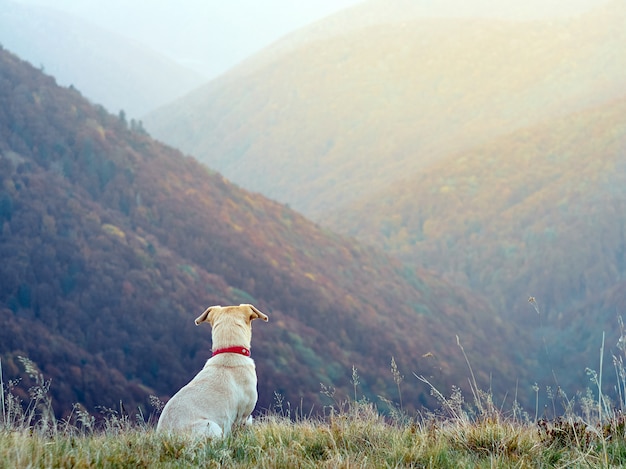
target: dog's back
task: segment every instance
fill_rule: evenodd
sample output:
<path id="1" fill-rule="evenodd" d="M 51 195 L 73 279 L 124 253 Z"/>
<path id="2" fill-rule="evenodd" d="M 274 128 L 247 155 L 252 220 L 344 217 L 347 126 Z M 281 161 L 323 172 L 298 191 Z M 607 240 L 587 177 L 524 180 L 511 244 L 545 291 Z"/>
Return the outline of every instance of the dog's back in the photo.
<path id="1" fill-rule="evenodd" d="M 267 322 L 268 317 L 253 306 L 243 304 L 238 307 L 210 307 L 196 320 L 196 324 L 206 321 L 213 325 L 213 357 L 208 360 L 202 370 L 170 399 L 163 409 L 157 427 L 157 431 L 176 433 L 185 433 L 198 436 L 219 437 L 227 435 L 233 426 L 249 422 L 257 400 L 257 379 L 254 361 L 249 357 L 252 319 L 260 318 Z"/>
<path id="2" fill-rule="evenodd" d="M 157 426 L 157 431 L 177 432 L 219 437 L 226 435 L 232 426 L 246 423 L 253 410 L 257 400 L 257 381 L 254 362 L 251 358 L 242 356 L 218 355 L 208 360 L 203 369 L 185 386 L 178 391 L 168 402 L 163 410 Z"/>

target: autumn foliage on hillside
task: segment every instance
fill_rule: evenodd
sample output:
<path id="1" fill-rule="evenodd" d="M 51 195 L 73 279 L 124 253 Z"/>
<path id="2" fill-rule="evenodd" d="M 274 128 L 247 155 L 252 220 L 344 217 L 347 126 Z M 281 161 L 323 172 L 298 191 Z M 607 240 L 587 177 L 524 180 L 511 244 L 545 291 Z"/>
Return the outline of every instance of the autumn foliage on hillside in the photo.
<path id="1" fill-rule="evenodd" d="M 626 196 L 626 99 L 621 99 L 558 119 L 549 120 L 471 150 L 452 155 L 438 164 L 356 204 L 348 211 L 336 213 L 328 222 L 336 229 L 382 248 L 409 263 L 421 263 L 456 281 L 484 294 L 506 321 L 517 325 L 519 332 L 534 335 L 534 346 L 529 344 L 527 356 L 543 356 L 543 373 L 553 384 L 552 370 L 558 370 L 560 384 L 573 389 L 582 389 L 588 381 L 583 368 L 595 366 L 594 350 L 598 349 L 603 330 L 608 332 L 607 344 L 616 344 L 620 336 L 617 318 L 625 313 L 626 241 L 625 228 Z M 529 296 L 535 297 L 539 306 L 540 317 L 527 302 Z"/>
<path id="2" fill-rule="evenodd" d="M 349 395 L 351 368 L 358 367 L 363 392 L 374 400 L 379 394 L 393 401 L 399 398 L 388 368 L 393 356 L 403 374 L 426 373 L 445 388 L 465 382 L 467 367 L 454 337 L 459 334 L 469 355 L 482 363 L 478 379 L 487 384 L 490 372 L 500 377 L 493 393 L 504 395 L 524 373 L 514 367 L 508 332 L 482 299 L 421 269 L 407 270 L 392 258 L 320 228 L 284 206 L 239 188 L 184 155 L 151 139 L 138 125 L 90 104 L 74 89 L 59 88 L 53 80 L 5 51 L 0 51 L 0 276 L 0 355 L 5 376 L 19 375 L 17 356 L 28 355 L 54 383 L 51 390 L 58 413 L 67 413 L 76 402 L 89 408 L 144 405 L 150 393 L 166 398 L 187 382 L 210 355 L 210 330 L 193 326 L 193 320 L 207 305 L 252 302 L 269 316 L 271 322 L 254 327 L 253 352 L 259 374 L 260 408 L 271 406 L 276 392 L 295 405 L 321 410 L 320 382 L 337 389 L 338 396 Z M 429 403 L 428 389 L 416 385 L 403 399 L 407 410 Z"/>

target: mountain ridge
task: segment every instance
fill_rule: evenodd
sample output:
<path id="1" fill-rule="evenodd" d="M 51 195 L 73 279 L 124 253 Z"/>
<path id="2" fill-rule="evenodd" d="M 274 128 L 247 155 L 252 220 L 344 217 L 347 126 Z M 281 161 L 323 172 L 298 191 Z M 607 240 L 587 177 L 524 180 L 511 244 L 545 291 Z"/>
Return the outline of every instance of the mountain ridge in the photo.
<path id="1" fill-rule="evenodd" d="M 259 373 L 259 408 L 270 408 L 277 392 L 289 402 L 322 409 L 324 404 L 319 388 L 320 382 L 336 388 L 340 399 L 351 393 L 350 368 L 358 368 L 364 394 L 373 400 L 379 395 L 394 397 L 394 388 L 384 376 L 393 355 L 400 369 L 430 375 L 446 388 L 466 374 L 465 361 L 455 345 L 455 332 L 459 332 L 470 357 L 491 350 L 477 377 L 487 383 L 490 371 L 503 376 L 494 392 L 499 395 L 514 385 L 512 357 L 504 347 L 508 331 L 483 299 L 422 269 L 408 269 L 380 251 L 363 246 L 321 228 L 285 206 L 242 189 L 178 151 L 157 142 L 123 120 L 86 101 L 76 90 L 61 88 L 51 79 L 2 49 L 0 53 L 0 248 L 4 260 L 0 267 L 0 317 L 2 321 L 0 349 L 5 374 L 19 372 L 18 355 L 29 355 L 60 388 L 51 387 L 57 412 L 66 416 L 75 401 L 91 409 L 99 405 L 115 409 L 120 399 L 129 408 L 144 407 L 149 393 L 166 398 L 187 382 L 202 365 L 210 349 L 210 332 L 194 328 L 192 319 L 210 304 L 253 303 L 271 317 L 266 327 L 254 327 L 253 352 Z M 417 387 L 403 399 L 407 409 L 430 404 L 429 390 Z"/>
<path id="2" fill-rule="evenodd" d="M 204 78 L 197 73 L 185 68 L 145 46 L 55 9 L 18 3 L 7 0 L 0 0 L 0 42 L 6 48 L 28 60 L 36 67 L 40 66 L 56 77 L 59 82 L 66 86 L 72 85 L 81 90 L 89 99 L 115 113 L 121 110 L 134 119 L 141 118 L 145 113 L 181 96 L 204 82 Z"/>
<path id="3" fill-rule="evenodd" d="M 626 55 L 620 45 L 624 40 L 623 5 L 614 2 L 605 9 L 566 21 L 518 23 L 480 19 L 466 20 L 433 19 L 407 20 L 402 26 L 373 26 L 329 39 L 311 42 L 260 67 L 251 66 L 247 75 L 244 63 L 234 72 L 145 117 L 146 127 L 158 138 L 189 152 L 237 183 L 292 206 L 309 217 L 321 222 L 328 207 L 345 206 L 363 195 L 392 183 L 396 178 L 425 167 L 448 154 L 548 118 L 609 101 L 621 93 L 626 74 Z"/>

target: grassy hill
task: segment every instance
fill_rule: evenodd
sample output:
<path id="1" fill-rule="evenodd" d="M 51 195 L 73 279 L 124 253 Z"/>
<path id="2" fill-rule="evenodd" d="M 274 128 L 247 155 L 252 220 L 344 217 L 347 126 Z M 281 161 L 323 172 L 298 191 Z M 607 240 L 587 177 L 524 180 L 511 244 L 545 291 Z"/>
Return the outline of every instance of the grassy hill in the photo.
<path id="1" fill-rule="evenodd" d="M 509 329 L 483 299 L 424 270 L 406 268 L 392 257 L 320 228 L 287 207 L 240 188 L 180 152 L 155 142 L 140 129 L 86 101 L 76 90 L 59 87 L 48 77 L 4 50 L 0 52 L 0 282 L 0 355 L 5 373 L 10 377 L 19 371 L 18 355 L 30 357 L 55 384 L 52 388 L 57 413 L 68 413 L 75 401 L 91 409 L 96 405 L 114 407 L 122 400 L 128 409 L 146 402 L 148 395 L 170 396 L 196 373 L 210 353 L 210 331 L 193 326 L 193 320 L 207 305 L 252 302 L 270 316 L 270 322 L 254 328 L 253 351 L 259 374 L 260 408 L 271 406 L 276 392 L 293 404 L 321 410 L 320 383 L 336 388 L 338 397 L 352 393 L 351 367 L 359 369 L 362 392 L 374 400 L 379 395 L 397 401 L 396 387 L 388 381 L 392 356 L 401 372 L 426 374 L 446 390 L 469 372 L 455 337 L 458 333 L 469 357 L 482 363 L 476 379 L 486 384 L 494 373 L 494 394 L 501 396 L 513 389 L 517 378 L 528 384 L 530 371 L 515 368 Z M 419 387 L 403 400 L 407 409 L 433 404 L 427 388 Z M 520 401 L 531 399 L 528 385 L 520 394 Z"/>
<path id="2" fill-rule="evenodd" d="M 295 34 L 287 38 L 283 49 L 278 42 L 272 49 L 283 53 L 263 54 L 183 98 L 145 117 L 146 126 L 156 137 L 198 157 L 236 183 L 286 203 L 320 222 L 330 210 L 345 206 L 427 166 L 445 156 L 542 121 L 606 102 L 621 94 L 626 77 L 625 14 L 623 2 L 618 1 L 580 17 L 566 20 L 518 22 L 492 19 L 426 19 L 413 16 L 391 17 L 380 23 L 363 21 L 368 7 L 375 8 L 376 2 L 354 10 L 358 27 L 345 27 L 346 33 L 310 36 L 306 29 L 300 33 L 308 40 L 298 41 Z M 342 24 L 350 24 L 345 17 L 352 9 L 342 13 Z M 324 31 L 323 22 L 315 25 L 316 31 Z M 331 31 L 334 24 L 331 16 L 328 20 Z"/>
<path id="3" fill-rule="evenodd" d="M 72 85 L 81 90 L 91 101 L 104 106 L 115 114 L 121 110 L 136 119 L 146 113 L 183 95 L 204 82 L 202 76 L 131 40 L 102 29 L 86 21 L 54 9 L 20 3 L 8 0 L 0 0 L 0 42 L 4 47 L 55 77 L 64 86 Z"/>
<path id="4" fill-rule="evenodd" d="M 624 302 L 623 290 L 626 271 L 624 215 L 626 210 L 626 99 L 521 130 L 470 151 L 460 152 L 343 211 L 327 218 L 330 226 L 370 244 L 380 246 L 409 264 L 420 263 L 486 295 L 496 310 L 525 331 L 536 329 L 536 322 L 528 320 L 535 315 L 525 300 L 534 295 L 539 303 L 546 338 L 550 344 L 552 368 L 559 370 L 563 382 L 585 382 L 582 370 L 576 378 L 568 373 L 585 360 L 584 355 L 597 348 L 602 331 L 607 331 L 612 345 L 618 342 L 617 316 L 623 314 Z"/>

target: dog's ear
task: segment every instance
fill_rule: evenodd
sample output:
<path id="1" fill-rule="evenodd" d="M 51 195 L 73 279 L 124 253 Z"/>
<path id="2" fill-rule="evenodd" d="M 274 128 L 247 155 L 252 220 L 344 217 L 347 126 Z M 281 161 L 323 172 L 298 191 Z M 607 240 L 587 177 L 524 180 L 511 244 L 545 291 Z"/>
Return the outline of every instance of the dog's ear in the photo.
<path id="1" fill-rule="evenodd" d="M 212 306 L 207 308 L 199 317 L 195 319 L 195 324 L 198 325 L 206 321 L 210 323 L 212 322 L 212 320 L 211 313 L 216 310 L 222 307 L 218 305 L 216 306 Z"/>
<path id="2" fill-rule="evenodd" d="M 239 306 L 244 307 L 248 307 L 251 311 L 250 317 L 250 321 L 254 320 L 255 319 L 261 319 L 266 322 L 268 321 L 269 317 L 260 311 L 254 306 L 250 304 L 242 304 Z"/>

